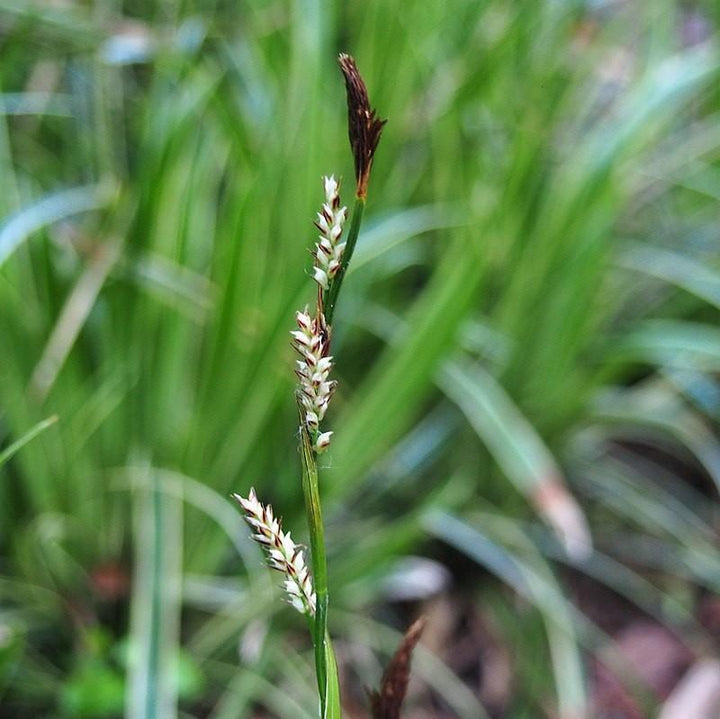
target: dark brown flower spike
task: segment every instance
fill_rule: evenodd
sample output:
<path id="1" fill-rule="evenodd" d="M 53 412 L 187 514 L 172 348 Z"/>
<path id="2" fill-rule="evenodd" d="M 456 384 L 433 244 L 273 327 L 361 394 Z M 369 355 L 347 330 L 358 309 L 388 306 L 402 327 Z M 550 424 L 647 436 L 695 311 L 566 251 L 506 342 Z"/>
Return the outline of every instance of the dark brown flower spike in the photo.
<path id="1" fill-rule="evenodd" d="M 371 108 L 365 84 L 360 75 L 354 59 L 349 55 L 341 53 L 338 59 L 339 64 L 345 80 L 347 94 L 349 138 L 354 157 L 355 171 L 357 186 L 356 193 L 357 197 L 365 199 L 374 154 L 380 139 L 383 127 L 386 121 L 379 118 L 375 110 Z"/>
<path id="2" fill-rule="evenodd" d="M 410 674 L 410 666 L 413 651 L 419 640 L 425 625 L 424 619 L 420 618 L 411 625 L 386 670 L 383 676 L 380 690 L 371 692 L 370 695 L 372 719 L 399 719 L 401 709 L 407 690 Z"/>

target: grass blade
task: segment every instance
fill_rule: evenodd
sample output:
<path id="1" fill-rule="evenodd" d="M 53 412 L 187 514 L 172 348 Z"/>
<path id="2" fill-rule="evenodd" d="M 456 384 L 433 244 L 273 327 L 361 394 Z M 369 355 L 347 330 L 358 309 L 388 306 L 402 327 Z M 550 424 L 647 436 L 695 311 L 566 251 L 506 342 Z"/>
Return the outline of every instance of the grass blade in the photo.
<path id="1" fill-rule="evenodd" d="M 48 428 L 55 424 L 58 420 L 58 416 L 54 415 L 40 422 L 25 434 L 6 448 L 0 454 L 0 468 L 16 454 L 20 450 L 27 444 Z"/>
<path id="2" fill-rule="evenodd" d="M 627 268 L 673 284 L 693 294 L 720 309 L 720 274 L 707 264 L 695 260 L 682 253 L 642 244 L 629 246 L 621 255 L 618 261 L 621 267 Z"/>
<path id="3" fill-rule="evenodd" d="M 528 539 L 512 520 L 495 515 L 484 514 L 478 521 L 483 523 L 483 531 L 448 513 L 436 510 L 427 515 L 424 523 L 427 530 L 491 571 L 535 605 L 542 614 L 548 638 L 559 705 L 559 717 L 587 717 L 587 700 L 582 662 L 578 642 L 575 611 L 566 599 L 547 565 Z"/>
<path id="4" fill-rule="evenodd" d="M 177 715 L 177 668 L 181 574 L 181 502 L 161 492 L 159 476 L 148 467 L 143 485 L 135 489 L 136 534 L 136 558 L 131 625 L 131 650 L 135 653 L 129 671 L 126 702 L 126 719 L 174 719 Z"/>
<path id="5" fill-rule="evenodd" d="M 439 384 L 447 396 L 457 404 L 488 447 L 508 478 L 530 499 L 547 522 L 553 527 L 570 555 L 583 556 L 589 552 L 591 540 L 587 522 L 581 509 L 564 484 L 561 471 L 541 438 L 497 382 L 479 366 L 456 362 L 446 362 L 439 374 Z"/>
<path id="6" fill-rule="evenodd" d="M 100 209 L 106 205 L 112 196 L 111 187 L 101 184 L 96 184 L 64 190 L 47 196 L 20 210 L 5 220 L 0 227 L 0 266 L 2 266 L 17 248 L 36 231 L 59 220 L 88 211 Z"/>

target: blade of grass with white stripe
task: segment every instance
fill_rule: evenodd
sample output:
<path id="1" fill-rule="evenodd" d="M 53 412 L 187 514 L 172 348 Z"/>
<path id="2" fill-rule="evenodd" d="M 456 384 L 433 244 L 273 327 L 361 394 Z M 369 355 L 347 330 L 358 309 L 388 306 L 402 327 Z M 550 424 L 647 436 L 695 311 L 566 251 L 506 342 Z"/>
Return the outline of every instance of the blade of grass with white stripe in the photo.
<path id="1" fill-rule="evenodd" d="M 624 249 L 617 261 L 620 266 L 673 284 L 693 294 L 720 309 L 720 273 L 708 264 L 692 258 L 682 253 L 652 246 L 647 244 L 637 243 Z"/>
<path id="2" fill-rule="evenodd" d="M 114 188 L 106 183 L 68 189 L 53 193 L 23 207 L 4 221 L 0 228 L 0 266 L 2 266 L 18 247 L 34 233 L 51 224 L 81 213 L 102 209 L 111 201 L 114 195 Z"/>
<path id="3" fill-rule="evenodd" d="M 631 360 L 650 363 L 671 368 L 685 368 L 716 372 L 720 370 L 720 329 L 713 325 L 680 320 L 663 320 L 657 319 L 643 322 L 616 342 L 608 359 L 612 363 Z"/>
<path id="4" fill-rule="evenodd" d="M 591 551 L 591 539 L 584 513 L 565 485 L 561 470 L 539 435 L 515 405 L 499 383 L 478 365 L 457 361 L 444 363 L 437 380 L 444 393 L 458 405 L 488 447 L 506 475 L 533 504 L 558 535 L 570 556 L 585 556 Z"/>
<path id="5" fill-rule="evenodd" d="M 131 610 L 130 648 L 131 653 L 126 694 L 125 719 L 174 719 L 177 715 L 177 668 L 181 595 L 182 537 L 182 502 L 162 491 L 159 476 L 151 467 L 147 467 L 134 490 L 135 536 L 135 569 Z"/>
<path id="6" fill-rule="evenodd" d="M 591 537 L 583 511 L 565 485 L 561 469 L 543 440 L 498 381 L 478 364 L 460 358 L 443 362 L 435 377 L 436 384 L 461 410 L 487 447 L 508 479 L 526 496 L 557 534 L 568 552 L 580 558 L 591 551 Z M 389 312 L 371 308 L 365 312 L 365 325 L 391 342 L 402 342 L 407 330 L 404 324 Z"/>

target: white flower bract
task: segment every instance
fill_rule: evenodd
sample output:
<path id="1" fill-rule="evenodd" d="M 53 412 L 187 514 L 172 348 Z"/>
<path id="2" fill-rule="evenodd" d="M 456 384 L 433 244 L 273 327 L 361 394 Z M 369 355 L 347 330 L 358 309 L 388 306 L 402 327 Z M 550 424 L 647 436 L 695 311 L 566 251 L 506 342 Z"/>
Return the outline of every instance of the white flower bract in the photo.
<path id="1" fill-rule="evenodd" d="M 333 433 L 332 431 L 328 431 L 320 434 L 318 436 L 315 443 L 315 451 L 318 453 L 325 451 L 330 444 L 330 440 Z"/>

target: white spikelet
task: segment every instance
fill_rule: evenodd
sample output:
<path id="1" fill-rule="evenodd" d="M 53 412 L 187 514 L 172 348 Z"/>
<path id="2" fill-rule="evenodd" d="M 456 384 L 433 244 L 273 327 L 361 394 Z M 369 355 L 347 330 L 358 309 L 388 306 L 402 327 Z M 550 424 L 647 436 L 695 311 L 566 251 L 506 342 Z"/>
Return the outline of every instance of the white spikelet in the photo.
<path id="1" fill-rule="evenodd" d="M 322 313 L 317 317 L 311 317 L 306 309 L 296 314 L 297 330 L 292 331 L 293 345 L 300 357 L 296 362 L 295 372 L 299 381 L 299 396 L 305 415 L 305 424 L 314 433 L 318 432 L 335 388 L 335 382 L 328 379 L 333 364 L 332 357 L 327 355 L 328 347 L 327 329 Z M 316 443 L 316 451 L 325 450 L 329 444 L 331 432 L 326 432 L 318 437 Z"/>
<path id="2" fill-rule="evenodd" d="M 340 242 L 347 213 L 347 207 L 340 207 L 339 184 L 333 176 L 323 178 L 323 183 L 325 195 L 325 202 L 317 216 L 315 224 L 320 233 L 314 251 L 315 263 L 313 270 L 313 277 L 323 290 L 327 290 L 330 283 L 341 267 L 345 243 Z"/>
<path id="3" fill-rule="evenodd" d="M 238 494 L 231 495 L 243 508 L 245 520 L 253 531 L 252 538 L 266 549 L 268 566 L 286 575 L 283 586 L 288 596 L 289 603 L 301 613 L 314 617 L 316 609 L 316 599 L 311 576 L 305 561 L 303 550 L 292 539 L 290 533 L 283 532 L 280 520 L 275 517 L 271 505 L 264 506 L 257 498 L 255 491 L 251 488 L 247 499 Z"/>

